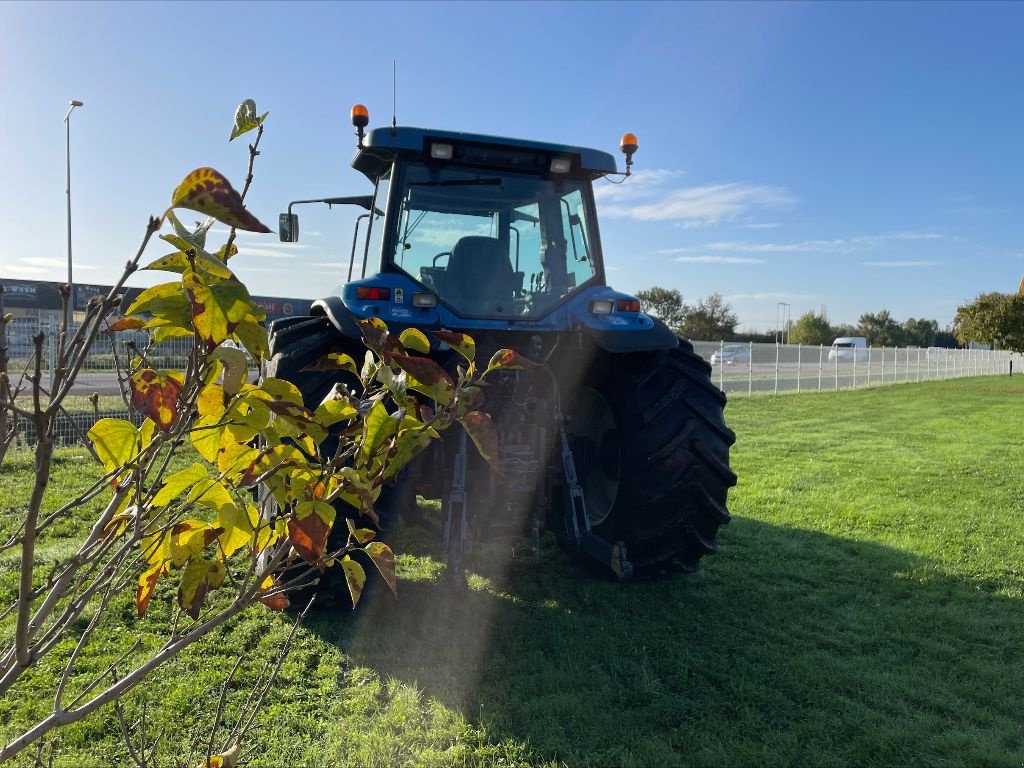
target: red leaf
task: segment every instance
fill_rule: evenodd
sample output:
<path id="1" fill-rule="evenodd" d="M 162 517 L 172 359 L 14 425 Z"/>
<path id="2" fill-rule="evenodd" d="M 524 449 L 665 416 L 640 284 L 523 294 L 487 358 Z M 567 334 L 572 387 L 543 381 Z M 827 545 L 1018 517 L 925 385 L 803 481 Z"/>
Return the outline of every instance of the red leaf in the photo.
<path id="1" fill-rule="evenodd" d="M 473 338 L 468 335 L 463 333 L 445 330 L 433 331 L 433 335 L 453 348 L 463 356 L 468 362 L 473 363 L 475 356 L 475 342 Z"/>
<path id="2" fill-rule="evenodd" d="M 405 350 L 398 338 L 390 334 L 386 324 L 378 318 L 373 317 L 357 321 L 364 338 L 364 343 L 384 360 L 390 359 L 393 354 L 404 354 Z"/>
<path id="3" fill-rule="evenodd" d="M 407 372 L 414 381 L 410 382 L 409 387 L 426 394 L 442 404 L 450 402 L 454 388 L 454 383 L 448 373 L 436 363 L 428 358 L 396 354 L 392 356 L 392 361 Z"/>
<path id="4" fill-rule="evenodd" d="M 161 430 L 168 431 L 177 419 L 176 407 L 183 390 L 182 384 L 174 377 L 160 373 L 152 369 L 144 369 L 133 375 L 130 380 L 132 406 L 137 410 L 152 419 Z"/>
<path id="5" fill-rule="evenodd" d="M 515 351 L 510 349 L 499 349 L 492 357 L 484 374 L 485 377 L 491 370 L 504 369 L 517 369 L 532 368 L 538 365 Z"/>
<path id="6" fill-rule="evenodd" d="M 138 616 L 143 617 L 147 611 L 150 600 L 154 591 L 162 569 L 162 565 L 151 569 L 142 574 L 139 580 L 136 593 L 136 605 Z"/>
<path id="7" fill-rule="evenodd" d="M 124 317 L 110 324 L 108 328 L 109 331 L 135 330 L 145 327 L 147 321 L 141 318 L 129 317 Z"/>
<path id="8" fill-rule="evenodd" d="M 310 564 L 314 564 L 320 560 L 330 532 L 330 528 L 318 514 L 310 514 L 301 519 L 292 519 L 288 521 L 288 530 L 291 543 L 301 557 Z"/>
<path id="9" fill-rule="evenodd" d="M 459 420 L 473 441 L 482 457 L 500 474 L 501 470 L 499 458 L 499 443 L 496 430 L 489 414 L 477 411 L 473 411 L 462 416 Z"/>
<path id="10" fill-rule="evenodd" d="M 271 610 L 278 611 L 286 610 L 289 606 L 290 602 L 286 594 L 279 593 L 268 597 L 259 597 L 260 601 Z M 261 591 L 266 592 L 271 590 L 277 586 L 272 576 L 268 576 L 261 585 Z"/>

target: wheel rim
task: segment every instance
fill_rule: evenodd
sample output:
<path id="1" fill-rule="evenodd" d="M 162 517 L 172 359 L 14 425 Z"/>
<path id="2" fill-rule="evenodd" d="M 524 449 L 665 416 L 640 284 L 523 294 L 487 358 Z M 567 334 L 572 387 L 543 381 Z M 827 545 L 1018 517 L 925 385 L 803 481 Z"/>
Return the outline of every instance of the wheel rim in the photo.
<path id="1" fill-rule="evenodd" d="M 580 389 L 573 406 L 572 416 L 567 429 L 572 447 L 578 480 L 584 493 L 588 512 L 592 526 L 598 526 L 605 522 L 611 513 L 619 491 L 621 456 L 617 430 L 614 415 L 606 399 L 595 389 L 585 386 Z"/>

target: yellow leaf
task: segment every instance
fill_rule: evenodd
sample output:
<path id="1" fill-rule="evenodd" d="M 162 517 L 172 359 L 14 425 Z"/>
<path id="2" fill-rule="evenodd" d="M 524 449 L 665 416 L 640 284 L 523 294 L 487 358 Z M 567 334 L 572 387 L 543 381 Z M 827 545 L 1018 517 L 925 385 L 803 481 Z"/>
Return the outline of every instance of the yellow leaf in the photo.
<path id="1" fill-rule="evenodd" d="M 106 471 L 110 472 L 121 467 L 138 454 L 141 449 L 141 438 L 138 429 L 130 422 L 119 419 L 105 418 L 99 420 L 87 433 L 92 442 L 97 455 L 100 459 Z"/>
<path id="2" fill-rule="evenodd" d="M 429 354 L 430 350 L 430 344 L 428 339 L 422 332 L 415 328 L 409 328 L 401 332 L 399 339 L 403 346 L 407 349 L 425 354 Z"/>
<path id="3" fill-rule="evenodd" d="M 271 231 L 246 209 L 240 195 L 233 188 L 228 180 L 214 168 L 202 167 L 188 174 L 172 195 L 172 208 L 187 208 L 211 216 L 221 222 L 238 229 L 262 233 L 267 233 Z"/>
<path id="4" fill-rule="evenodd" d="M 352 599 L 353 609 L 357 605 L 361 596 L 365 583 L 366 577 L 362 566 L 347 555 L 341 559 L 341 564 L 350 593 Z"/>
<path id="5" fill-rule="evenodd" d="M 161 562 L 152 566 L 140 575 L 136 593 L 136 604 L 137 612 L 140 617 L 144 616 L 160 575 L 164 567 L 163 563 Z"/>
<path id="6" fill-rule="evenodd" d="M 183 569 L 179 585 L 178 600 L 179 606 L 195 620 L 198 620 L 205 597 L 210 588 L 209 576 L 211 571 L 218 564 L 206 559 L 198 558 L 189 562 Z"/>
<path id="7" fill-rule="evenodd" d="M 208 477 L 205 469 L 201 465 L 195 464 L 166 477 L 163 481 L 159 490 L 153 498 L 151 504 L 154 509 L 166 506 L 176 499 L 182 492 Z"/>
<path id="8" fill-rule="evenodd" d="M 370 556 L 377 568 L 394 594 L 397 594 L 397 585 L 395 559 L 393 552 L 387 545 L 382 542 L 375 541 L 368 544 L 364 547 L 364 551 Z"/>

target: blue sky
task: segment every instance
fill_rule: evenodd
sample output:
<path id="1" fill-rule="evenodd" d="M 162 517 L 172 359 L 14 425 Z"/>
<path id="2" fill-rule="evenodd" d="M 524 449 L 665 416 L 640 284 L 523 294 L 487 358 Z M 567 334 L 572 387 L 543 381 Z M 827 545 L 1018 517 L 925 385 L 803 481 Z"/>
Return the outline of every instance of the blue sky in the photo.
<path id="1" fill-rule="evenodd" d="M 983 291 L 1014 291 L 1024 269 L 1020 235 L 1024 126 L 1024 5 L 1007 3 L 399 3 L 0 4 L 0 169 L 1 277 L 62 279 L 65 273 L 64 116 L 70 98 L 87 104 L 72 115 L 75 281 L 108 282 L 136 248 L 148 215 L 160 212 L 175 185 L 191 168 L 212 164 L 241 185 L 247 160 L 244 144 L 226 142 L 235 105 L 246 97 L 271 112 L 249 204 L 270 227 L 290 199 L 367 192 L 367 182 L 348 167 L 355 147 L 348 112 L 356 101 L 369 106 L 372 126 L 390 123 L 392 58 L 398 58 L 398 122 L 586 145 L 613 151 L 625 130 L 639 135 L 635 176 L 620 187 L 597 183 L 609 282 L 626 292 L 656 285 L 680 289 L 687 301 L 722 292 L 747 328 L 773 328 L 779 302 L 790 302 L 793 316 L 825 306 L 833 322 L 855 322 L 860 313 L 888 308 L 900 321 L 914 315 L 950 322 L 957 306 Z M 337 285 L 346 270 L 353 216 L 306 206 L 300 247 L 280 245 L 274 236 L 244 237 L 235 269 L 254 293 L 313 298 Z M 156 258 L 169 248 L 158 242 L 146 255 Z"/>

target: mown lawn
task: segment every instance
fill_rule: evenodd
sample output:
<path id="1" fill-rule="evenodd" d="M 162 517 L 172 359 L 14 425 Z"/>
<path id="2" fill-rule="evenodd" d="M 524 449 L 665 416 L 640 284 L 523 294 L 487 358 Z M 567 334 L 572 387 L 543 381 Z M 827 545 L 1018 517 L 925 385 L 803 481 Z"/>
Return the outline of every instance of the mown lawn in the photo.
<path id="1" fill-rule="evenodd" d="M 1020 765 L 1024 760 L 1024 660 L 1019 649 L 1024 629 L 1024 379 L 989 377 L 835 393 L 735 399 L 726 413 L 739 438 L 732 459 L 741 481 L 731 495 L 732 524 L 722 531 L 720 554 L 706 560 L 700 574 L 624 586 L 594 579 L 551 546 L 542 563 L 508 558 L 501 543 L 484 548 L 467 595 L 451 595 L 442 583 L 439 546 L 416 529 L 399 530 L 400 599 L 381 594 L 354 614 L 324 610 L 309 619 L 249 745 L 252 764 L 267 766 L 418 765 L 431 766 L 549 765 L 642 766 L 697 765 Z M 288 631 L 288 618 L 261 610 L 177 661 L 145 691 L 168 758 L 181 753 L 209 722 L 219 694 L 217 684 L 241 652 L 265 658 Z M 63 733 L 58 766 L 108 765 L 120 752 L 112 713 L 101 713 Z M 136 619 L 126 600 L 96 670 L 134 638 L 166 625 L 173 588 L 162 586 L 145 621 Z M 38 697 L 47 666 L 0 704 L 0 738 L 8 737 L 49 703 Z M 9 530 L 33 469 L 26 457 L 0 470 L 0 533 Z M 52 487 L 56 497 L 83 483 L 85 461 L 65 454 Z M 10 599 L 17 567 L 11 552 L 0 554 L 0 596 Z M 240 683 L 229 698 L 228 715 L 246 693 Z M 59 537 L 40 556 L 61 552 Z"/>

